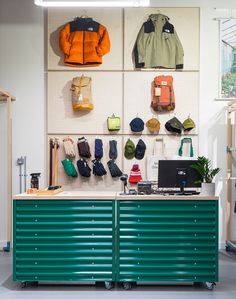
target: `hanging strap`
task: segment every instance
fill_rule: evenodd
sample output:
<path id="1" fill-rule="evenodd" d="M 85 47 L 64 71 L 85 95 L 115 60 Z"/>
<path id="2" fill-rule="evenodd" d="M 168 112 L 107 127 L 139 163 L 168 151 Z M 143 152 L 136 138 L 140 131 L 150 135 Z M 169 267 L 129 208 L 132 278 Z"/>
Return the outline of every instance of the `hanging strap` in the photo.
<path id="1" fill-rule="evenodd" d="M 193 157 L 194 153 L 193 151 L 192 140 L 191 138 L 183 138 L 181 141 L 181 143 L 180 147 L 178 151 L 178 154 L 181 158 L 183 154 L 183 147 L 184 143 L 190 143 L 190 157 Z"/>
<path id="2" fill-rule="evenodd" d="M 157 142 L 161 142 L 162 144 L 162 154 L 164 157 L 164 150 L 165 152 L 164 147 L 164 142 L 163 138 L 155 138 L 153 144 L 153 150 L 152 154 L 155 156 L 157 156 Z"/>

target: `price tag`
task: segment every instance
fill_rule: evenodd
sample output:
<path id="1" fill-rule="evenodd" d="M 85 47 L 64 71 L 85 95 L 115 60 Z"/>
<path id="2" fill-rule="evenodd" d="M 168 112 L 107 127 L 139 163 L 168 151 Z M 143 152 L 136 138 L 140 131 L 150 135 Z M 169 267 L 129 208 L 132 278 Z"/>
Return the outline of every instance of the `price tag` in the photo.
<path id="1" fill-rule="evenodd" d="M 161 88 L 157 87 L 155 89 L 155 96 L 161 96 Z"/>

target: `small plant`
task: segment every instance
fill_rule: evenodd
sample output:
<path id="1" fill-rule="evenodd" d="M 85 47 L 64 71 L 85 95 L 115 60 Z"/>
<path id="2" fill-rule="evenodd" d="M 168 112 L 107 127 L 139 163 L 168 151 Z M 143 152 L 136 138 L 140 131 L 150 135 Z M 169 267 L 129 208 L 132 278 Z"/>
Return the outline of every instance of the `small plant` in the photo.
<path id="1" fill-rule="evenodd" d="M 198 172 L 200 176 L 200 180 L 197 182 L 196 183 L 202 182 L 207 183 L 212 183 L 214 177 L 219 173 L 220 169 L 221 168 L 212 168 L 212 164 L 210 160 L 207 158 L 203 156 L 199 156 L 201 157 L 198 157 L 198 162 L 190 167 L 192 167 L 194 169 Z"/>

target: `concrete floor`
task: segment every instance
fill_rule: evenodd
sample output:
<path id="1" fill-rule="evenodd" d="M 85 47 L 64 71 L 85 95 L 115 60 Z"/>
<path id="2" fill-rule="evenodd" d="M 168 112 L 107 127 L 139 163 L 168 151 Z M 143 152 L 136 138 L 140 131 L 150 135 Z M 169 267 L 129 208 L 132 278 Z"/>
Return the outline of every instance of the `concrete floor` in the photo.
<path id="1" fill-rule="evenodd" d="M 44 298 L 51 299 L 60 299 L 64 298 L 73 299 L 73 298 L 90 299 L 94 298 L 99 299 L 113 298 L 118 299 L 122 298 L 147 299 L 157 298 L 166 299 L 172 298 L 177 299 L 210 299 L 236 299 L 236 255 L 233 253 L 227 253 L 223 250 L 220 254 L 220 282 L 218 282 L 213 291 L 209 291 L 201 287 L 195 287 L 191 285 L 151 285 L 138 286 L 126 292 L 119 284 L 116 288 L 109 291 L 104 289 L 103 285 L 93 286 L 87 286 L 81 285 L 77 286 L 73 285 L 43 285 L 41 284 L 37 287 L 28 287 L 24 289 L 21 288 L 20 284 L 12 281 L 12 256 L 8 253 L 0 253 L 0 299 L 11 299 L 9 298 L 26 299 L 30 298 L 37 299 L 37 298 L 44 299 Z"/>

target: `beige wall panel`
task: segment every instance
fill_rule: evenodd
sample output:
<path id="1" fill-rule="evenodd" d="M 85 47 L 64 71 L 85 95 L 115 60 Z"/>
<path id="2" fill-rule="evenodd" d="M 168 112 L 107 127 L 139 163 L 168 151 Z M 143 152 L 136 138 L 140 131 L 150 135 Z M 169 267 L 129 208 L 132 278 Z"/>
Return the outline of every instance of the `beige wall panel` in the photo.
<path id="1" fill-rule="evenodd" d="M 101 66 L 93 67 L 89 67 L 89 69 L 100 70 L 118 70 L 122 69 L 122 52 L 123 38 L 122 9 L 109 9 L 105 8 L 99 9 L 85 9 L 87 10 L 76 8 L 67 9 L 69 8 L 57 9 L 53 8 L 48 10 L 48 70 L 82 69 L 81 68 L 77 68 L 65 66 L 63 62 L 64 55 L 59 46 L 59 32 L 63 27 L 67 23 L 73 20 L 76 16 L 87 15 L 106 27 L 109 33 L 111 44 L 111 52 L 103 56 L 103 62 Z"/>
<path id="2" fill-rule="evenodd" d="M 124 63 L 125 69 L 130 70 L 134 69 L 132 58 L 132 51 L 139 31 L 142 25 L 148 18 L 150 14 L 157 13 L 161 13 L 167 15 L 170 19 L 170 23 L 173 24 L 179 37 L 184 49 L 184 69 L 189 70 L 198 70 L 199 68 L 199 8 L 131 8 L 125 9 L 124 44 Z"/>
<path id="3" fill-rule="evenodd" d="M 130 136 L 130 139 L 134 142 L 135 146 L 137 144 L 139 139 L 141 138 L 145 143 L 147 148 L 145 154 L 144 158 L 142 160 L 138 160 L 134 158 L 130 160 L 129 160 L 124 157 L 124 172 L 128 174 L 129 175 L 133 164 L 139 164 L 141 171 L 143 180 L 147 179 L 146 172 L 147 157 L 151 155 L 153 151 L 153 144 L 156 137 L 152 136 Z M 164 136 L 165 154 L 165 155 L 167 159 L 171 159 L 175 158 L 178 154 L 178 151 L 180 144 L 181 139 L 185 136 L 178 137 L 180 136 L 176 136 L 172 135 L 174 136 Z M 193 136 L 192 139 L 194 151 L 194 156 L 198 154 L 198 136 Z M 190 149 L 188 144 L 186 144 L 183 149 L 183 156 L 185 156 L 189 157 L 189 153 Z M 162 146 L 161 142 L 157 142 L 157 152 L 160 156 L 162 152 L 161 147 Z M 124 139 L 124 146 L 129 137 L 126 136 Z"/>
<path id="4" fill-rule="evenodd" d="M 107 129 L 107 117 L 114 113 L 120 116 L 122 115 L 122 73 L 98 72 L 79 72 L 50 72 L 48 75 L 48 134 L 58 134 L 63 133 L 68 134 L 72 133 L 85 134 L 98 134 L 109 133 Z M 94 110 L 90 111 L 73 111 L 71 101 L 71 92 L 70 90 L 73 77 L 83 75 L 92 77 L 92 95 L 94 106 Z"/>
<path id="5" fill-rule="evenodd" d="M 146 123 L 153 115 L 158 117 L 161 123 L 161 128 L 159 133 L 162 134 L 168 133 L 165 129 L 164 125 L 167 120 L 171 119 L 174 115 L 182 122 L 187 118 L 189 114 L 196 124 L 196 128 L 189 132 L 192 134 L 197 133 L 198 129 L 198 120 L 199 94 L 198 96 L 199 89 L 198 76 L 199 76 L 198 72 L 184 73 L 177 72 L 167 73 L 139 71 L 125 73 L 124 88 L 125 97 L 124 104 L 124 131 L 127 135 L 131 133 L 129 122 L 138 115 Z M 175 95 L 176 107 L 174 111 L 169 113 L 156 113 L 151 107 L 151 83 L 155 77 L 160 75 L 169 75 L 173 76 L 173 83 Z M 145 125 L 143 133 L 149 133 Z"/>
<path id="6" fill-rule="evenodd" d="M 109 160 L 109 140 L 115 139 L 117 141 L 118 157 L 116 163 L 122 171 L 122 137 L 114 136 L 102 136 L 101 138 L 103 141 L 104 156 L 102 162 L 104 166 L 107 171 L 107 175 L 103 176 L 102 178 L 96 177 L 91 173 L 91 178 L 84 178 L 78 174 L 77 178 L 68 177 L 65 172 L 61 162 L 65 158 L 65 154 L 62 139 L 63 141 L 63 136 L 58 136 L 54 135 L 47 138 L 54 137 L 59 138 L 59 142 L 60 146 L 59 151 L 58 184 L 63 186 L 65 190 L 103 190 L 121 191 L 121 181 L 117 178 L 112 178 L 109 171 L 107 164 Z M 92 168 L 92 162 L 91 162 L 94 158 L 94 147 L 96 135 L 92 136 L 85 136 L 89 142 L 92 158 L 87 160 L 90 167 Z M 82 137 L 82 134 L 77 136 L 69 136 L 74 140 L 74 144 L 76 155 L 76 157 L 73 162 L 77 171 L 78 171 L 76 162 L 79 158 L 77 144 L 78 137 Z"/>

